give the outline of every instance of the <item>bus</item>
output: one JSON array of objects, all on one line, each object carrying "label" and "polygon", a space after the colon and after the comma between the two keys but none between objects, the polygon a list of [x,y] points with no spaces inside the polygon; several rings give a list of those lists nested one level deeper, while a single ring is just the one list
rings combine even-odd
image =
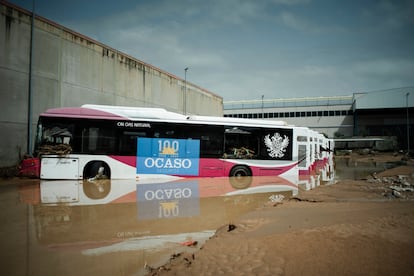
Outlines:
[{"label": "bus", "polygon": [[[44,180],[78,180],[95,178],[144,180],[152,178],[223,177],[263,176],[298,177],[299,152],[297,132],[299,128],[289,125],[282,121],[204,116],[183,115],[160,108],[130,107],[86,104],[75,108],[57,108],[49,109],[40,115],[38,121],[33,158],[25,161],[26,166],[22,166],[23,171]],[[300,140],[311,141],[302,136],[309,132],[302,130]],[[311,162],[308,154],[301,152],[301,156],[306,156],[306,163]],[[309,145],[305,150],[313,150]]]}]

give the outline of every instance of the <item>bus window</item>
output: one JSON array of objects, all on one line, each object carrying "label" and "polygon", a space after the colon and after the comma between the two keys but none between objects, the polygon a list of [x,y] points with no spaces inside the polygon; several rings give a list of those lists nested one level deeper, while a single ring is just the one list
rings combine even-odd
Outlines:
[{"label": "bus window", "polygon": [[200,140],[200,157],[214,157],[221,158],[223,154],[223,127],[219,126],[197,125],[193,125],[187,132],[189,137]]},{"label": "bus window", "polygon": [[299,162],[298,166],[302,168],[305,167],[306,167],[306,145],[298,145],[298,158]]},{"label": "bus window", "polygon": [[58,126],[54,125],[56,126],[45,127],[43,130],[42,137],[42,143],[47,144],[51,144],[55,145],[56,144],[70,144],[71,138],[72,140],[72,134],[68,129],[67,127],[63,126]]},{"label": "bus window", "polygon": [[300,142],[307,142],[307,136],[297,136],[297,141]]},{"label": "bus window", "polygon": [[237,127],[230,128],[225,128],[225,152],[223,156],[224,158],[249,159],[253,159],[257,158],[257,155],[259,142],[256,135],[253,134],[252,131],[247,128]]},{"label": "bus window", "polygon": [[72,146],[74,139],[74,128],[73,124],[61,122],[54,120],[39,120],[37,132],[36,139],[34,154],[35,156],[39,155],[48,154],[66,154],[72,152]]},{"label": "bus window", "polygon": [[83,129],[82,134],[82,153],[105,154],[112,154],[116,153],[115,148],[115,140],[114,129],[109,127],[104,127],[103,125],[99,127],[94,126],[88,127]]},{"label": "bus window", "polygon": [[140,137],[145,137],[147,136],[146,132],[142,131],[143,132],[137,131],[123,131],[120,136],[119,139],[119,154],[122,155],[134,156],[137,152],[137,138]]},{"label": "bus window", "polygon": [[183,127],[179,124],[163,123],[157,124],[153,123],[153,132],[154,130],[153,137],[156,138],[180,138],[180,134],[181,136],[183,132],[182,129]]},{"label": "bus window", "polygon": [[88,150],[91,151],[96,151],[97,147],[97,143],[99,130],[98,128],[89,128],[88,142],[89,146]]}]

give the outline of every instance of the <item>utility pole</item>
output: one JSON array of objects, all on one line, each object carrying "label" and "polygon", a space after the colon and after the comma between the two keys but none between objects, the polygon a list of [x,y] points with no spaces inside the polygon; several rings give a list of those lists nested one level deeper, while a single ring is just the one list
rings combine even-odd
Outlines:
[{"label": "utility pole", "polygon": [[32,5],[31,31],[30,41],[29,60],[28,91],[28,111],[27,132],[27,154],[30,155],[32,154],[32,100],[33,96],[32,85],[33,58],[34,42],[34,33],[35,11],[35,0],[33,0]]},{"label": "utility pole", "polygon": [[184,111],[184,115],[188,114],[187,113],[187,71],[189,68],[187,67],[183,70],[185,71],[185,75],[184,90],[184,101],[183,105],[184,105],[183,109]]},{"label": "utility pole", "polygon": [[261,98],[262,106],[261,104],[262,114],[262,118],[264,118],[264,95],[262,95]]},{"label": "utility pole", "polygon": [[408,91],[406,94],[406,116],[407,132],[407,153],[408,157],[410,153],[410,139],[409,122],[409,111],[408,98],[410,94]]}]

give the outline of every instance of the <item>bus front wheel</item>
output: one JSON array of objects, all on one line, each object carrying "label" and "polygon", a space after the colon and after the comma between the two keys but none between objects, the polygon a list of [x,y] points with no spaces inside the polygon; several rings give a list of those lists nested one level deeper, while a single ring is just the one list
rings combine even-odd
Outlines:
[{"label": "bus front wheel", "polygon": [[88,180],[109,179],[110,179],[110,171],[109,167],[105,162],[101,161],[90,161],[85,167],[84,171],[83,178]]},{"label": "bus front wheel", "polygon": [[249,167],[241,165],[236,165],[238,166],[233,167],[230,172],[230,183],[234,189],[242,189],[246,188],[250,186],[252,181],[252,173]]}]

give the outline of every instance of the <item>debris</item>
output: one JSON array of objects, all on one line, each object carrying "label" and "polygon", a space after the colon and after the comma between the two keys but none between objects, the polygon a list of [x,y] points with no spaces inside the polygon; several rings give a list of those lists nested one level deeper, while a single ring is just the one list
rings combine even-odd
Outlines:
[{"label": "debris", "polygon": [[236,226],[234,224],[230,224],[229,223],[227,232],[234,231],[232,230],[236,229]]},{"label": "debris", "polygon": [[410,187],[394,186],[390,186],[390,190],[391,189],[395,191],[402,192],[414,192],[414,188]]},{"label": "debris", "polygon": [[184,257],[184,262],[185,260],[186,264],[187,267],[191,265],[192,262],[188,259],[189,258]]},{"label": "debris", "polygon": [[396,197],[397,198],[401,198],[402,197],[401,193],[395,190],[393,190],[392,193],[392,195]]},{"label": "debris", "polygon": [[5,167],[0,167],[0,177],[4,177],[6,178],[10,177],[17,176],[19,172],[19,166],[17,165],[13,166]]},{"label": "debris", "polygon": [[181,256],[182,253],[175,253],[171,255],[170,260],[171,261]]},{"label": "debris", "polygon": [[70,145],[66,144],[58,144],[54,145],[45,145],[41,146],[38,153],[39,155],[54,154],[62,156],[70,154],[72,151],[72,149]]},{"label": "debris", "polygon": [[152,272],[156,269],[152,267],[147,264],[147,262],[145,262],[144,267],[144,269],[150,272]]},{"label": "debris", "polygon": [[94,177],[88,179],[88,181],[92,182],[96,180],[105,179],[107,179],[107,177],[108,176],[104,175],[104,169],[105,171],[104,167],[99,167],[98,172]]},{"label": "debris", "polygon": [[180,243],[181,245],[186,246],[195,246],[199,243],[196,241],[188,240],[190,241],[187,241]]},{"label": "debris", "polygon": [[403,198],[407,199],[414,191],[414,186],[412,177],[405,175],[400,175],[384,177],[377,177],[373,174],[373,178],[366,181],[370,183],[383,184],[383,188],[386,190],[389,190],[389,192],[384,192],[382,196],[389,198]]},{"label": "debris", "polygon": [[292,197],[288,200],[293,200],[307,202],[314,202],[312,203],[322,202],[322,200],[309,199],[297,197]]}]

